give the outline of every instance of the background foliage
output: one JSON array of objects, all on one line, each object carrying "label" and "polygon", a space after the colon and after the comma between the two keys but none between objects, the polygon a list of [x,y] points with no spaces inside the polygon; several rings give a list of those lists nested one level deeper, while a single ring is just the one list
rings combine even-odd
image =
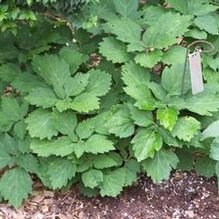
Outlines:
[{"label": "background foliage", "polygon": [[[219,96],[218,51],[219,45],[218,30],[219,26],[218,5],[217,1],[199,0],[169,0],[163,1],[113,0],[68,0],[62,1],[54,0],[18,1],[1,1],[0,10],[0,92],[1,96],[0,119],[0,166],[1,170],[0,189],[0,196],[15,207],[19,207],[24,199],[32,192],[32,177],[37,176],[44,185],[52,189],[58,189],[78,183],[82,193],[88,196],[117,196],[125,187],[133,184],[137,179],[138,173],[142,172],[148,175],[156,183],[168,178],[173,169],[189,170],[194,169],[198,174],[208,177],[219,176]],[[188,70],[186,74],[184,93],[180,93],[183,67],[187,45],[197,39],[203,39],[212,43],[215,48],[213,52],[202,55],[205,91],[197,95],[192,95]]]}]

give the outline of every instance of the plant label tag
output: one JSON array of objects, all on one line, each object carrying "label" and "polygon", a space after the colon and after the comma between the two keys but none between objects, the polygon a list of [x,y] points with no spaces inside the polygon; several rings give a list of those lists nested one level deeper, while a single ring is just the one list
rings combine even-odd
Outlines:
[{"label": "plant label tag", "polygon": [[198,50],[188,55],[189,60],[189,64],[190,74],[192,90],[192,94],[197,94],[203,91],[204,89],[203,78],[202,73],[202,69],[201,60],[200,51]]}]

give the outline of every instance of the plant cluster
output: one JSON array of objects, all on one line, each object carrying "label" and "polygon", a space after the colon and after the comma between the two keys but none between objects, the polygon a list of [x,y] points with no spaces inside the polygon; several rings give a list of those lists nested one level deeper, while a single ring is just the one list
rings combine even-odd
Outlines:
[{"label": "plant cluster", "polygon": [[[66,13],[65,18],[71,26],[40,16],[36,20],[31,27],[25,21],[16,27],[16,35],[6,30],[0,34],[0,92],[1,96],[0,107],[0,166],[1,170],[0,187],[0,197],[17,208],[32,190],[32,180],[36,175],[46,187],[56,190],[77,183],[82,193],[88,196],[100,195],[114,197],[121,193],[124,187],[132,185],[138,178],[138,173],[144,173],[156,183],[168,178],[172,170],[195,170],[198,174],[208,177],[219,176],[219,49],[219,20],[217,3],[206,0],[175,0],[138,2],[138,0],[100,0],[83,6],[77,14]],[[181,93],[182,77],[187,45],[197,39],[206,40],[214,45],[214,51],[202,55],[204,81],[204,92],[192,96],[189,72],[187,68],[183,93]]]}]

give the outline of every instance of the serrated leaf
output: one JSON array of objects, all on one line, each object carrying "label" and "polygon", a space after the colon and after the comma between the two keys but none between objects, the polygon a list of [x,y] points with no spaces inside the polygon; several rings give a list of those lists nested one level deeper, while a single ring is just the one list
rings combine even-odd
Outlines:
[{"label": "serrated leaf", "polygon": [[48,88],[38,87],[36,88],[34,88],[29,94],[29,95],[24,98],[30,103],[30,104],[38,106],[38,107],[49,108],[56,105],[57,100],[58,100],[56,95],[55,94],[52,89]]},{"label": "serrated leaf", "polygon": [[75,113],[71,111],[61,112],[63,113],[57,112],[59,111],[55,111],[52,113],[52,117],[54,128],[58,131],[64,135],[69,135],[70,137],[73,133],[74,135],[74,131],[77,125],[77,118]]},{"label": "serrated leaf", "polygon": [[128,43],[128,51],[143,51],[144,49],[144,45],[141,41],[141,34],[142,30],[140,26],[135,22],[132,20],[128,18],[122,18],[120,19],[114,19],[107,22],[104,27],[106,31],[108,31],[116,35],[117,37],[120,41]]},{"label": "serrated leaf", "polygon": [[217,10],[218,7],[214,5],[211,4],[210,5],[208,1],[198,0],[166,0],[172,7],[184,14],[194,15],[201,16],[199,15],[204,15]]},{"label": "serrated leaf", "polygon": [[125,186],[130,186],[135,182],[137,181],[137,173],[138,173],[140,169],[140,165],[136,160],[132,159],[130,160],[128,160],[125,165],[124,169],[125,173]]},{"label": "serrated leaf", "polygon": [[183,101],[180,101],[179,105],[180,109],[188,109],[188,110],[198,114],[201,115],[211,116],[212,114],[212,112],[216,112],[219,108],[219,101],[218,97],[215,94],[201,93],[199,94],[198,94],[186,99],[183,103]]},{"label": "serrated leaf", "polygon": [[194,21],[195,25],[202,30],[203,30],[211,34],[216,35],[219,33],[218,30],[219,27],[218,26],[217,20],[213,17],[215,16],[208,15],[204,15],[206,16],[201,16],[197,17]]},{"label": "serrated leaf", "polygon": [[65,97],[65,92],[64,87],[65,83],[69,80],[71,73],[69,67],[69,66],[66,62],[55,55],[46,55],[42,56],[35,56],[33,59],[32,64],[34,69],[36,73],[42,77],[49,85],[53,86],[55,92],[58,97],[63,98]]},{"label": "serrated leaf", "polygon": [[86,88],[86,92],[90,92],[90,93],[94,94],[99,97],[104,95],[109,91],[111,84],[111,76],[107,73],[103,71],[97,70],[92,69],[86,73],[89,74],[89,80],[88,84]]},{"label": "serrated leaf", "polygon": [[128,107],[125,105],[115,105],[117,106],[113,106],[108,115],[107,120],[105,125],[108,129],[109,132],[112,133],[121,138],[124,138],[130,136],[134,133],[134,126],[133,122],[130,117],[130,113]]},{"label": "serrated leaf", "polygon": [[158,50],[154,50],[156,51],[152,51],[147,53],[138,53],[135,57],[135,62],[143,67],[150,68],[154,67],[155,65],[156,64],[161,61],[162,55],[163,55],[162,51]]},{"label": "serrated leaf", "polygon": [[0,79],[5,82],[12,82],[20,72],[20,69],[15,65],[11,63],[7,63],[9,64],[4,64],[0,66]]},{"label": "serrated leaf", "polygon": [[24,155],[20,155],[17,160],[17,164],[20,168],[24,168],[27,172],[34,173],[38,173],[39,170],[39,166],[37,158],[31,154],[22,154]]},{"label": "serrated leaf", "polygon": [[210,157],[215,160],[219,161],[219,139],[217,138],[212,142],[210,150]]},{"label": "serrated leaf", "polygon": [[95,120],[91,118],[92,119],[88,119],[84,120],[78,124],[77,128],[76,129],[76,134],[82,139],[87,138],[91,136],[95,129]]},{"label": "serrated leaf", "polygon": [[195,164],[195,170],[199,175],[204,176],[208,178],[213,177],[215,174],[215,169],[216,161],[213,160],[208,157],[204,157],[199,159],[198,159]]},{"label": "serrated leaf", "polygon": [[[183,68],[183,64],[174,64],[176,65],[172,65],[170,68],[166,67],[162,73],[161,84],[163,87],[169,94],[170,95],[174,96],[175,95],[180,95],[181,93],[182,82]],[[188,71],[188,67],[186,70],[186,74],[184,84],[184,88],[183,93],[185,93],[191,88],[189,72]]]},{"label": "serrated leaf", "polygon": [[176,147],[180,147],[180,145],[175,137],[174,138],[170,131],[167,131],[169,130],[162,128],[164,127],[159,127],[158,130],[159,130],[159,134],[160,134],[164,142],[168,145]]},{"label": "serrated leaf", "polygon": [[122,63],[127,61],[131,58],[130,54],[128,54],[127,50],[127,46],[122,42],[118,40],[113,37],[106,37],[108,38],[103,38],[103,41],[98,45],[100,45],[99,48],[100,53],[109,61],[111,61],[114,63]]},{"label": "serrated leaf", "polygon": [[130,62],[123,65],[122,70],[122,79],[126,86],[135,86],[143,84],[145,84],[147,85],[150,80],[150,73],[146,70],[140,66],[134,63],[134,62]]},{"label": "serrated leaf", "polygon": [[152,112],[141,110],[140,110],[132,105],[130,104],[129,103],[129,108],[131,116],[131,118],[135,121],[133,122],[139,126],[143,127],[147,127],[153,124],[153,117]]},{"label": "serrated leaf", "polygon": [[100,185],[100,192],[101,196],[109,196],[116,197],[122,191],[125,181],[125,173],[123,169],[121,168],[108,172],[107,174],[104,174],[104,178],[103,179],[102,185]]},{"label": "serrated leaf", "polygon": [[92,189],[98,186],[103,180],[103,175],[102,171],[94,169],[91,169],[87,171],[82,174],[82,181],[86,187],[92,188]]},{"label": "serrated leaf", "polygon": [[[74,98],[72,102],[69,103],[69,105],[67,105],[67,109],[71,109],[77,111],[77,112],[81,112],[88,113],[90,111],[94,110],[99,109],[99,103],[100,99],[91,92],[85,92],[79,95],[75,98]],[[59,106],[57,105],[56,105],[58,110],[61,111]]]},{"label": "serrated leaf", "polygon": [[0,156],[0,169],[2,169],[7,166],[10,165],[12,165],[14,162],[15,161],[14,158],[5,151],[1,151]]},{"label": "serrated leaf", "polygon": [[143,40],[145,44],[146,47],[151,48],[156,48],[160,49],[165,48],[176,43],[176,38],[179,37],[189,29],[187,29],[191,24],[191,16],[183,16],[179,14],[176,14],[169,12],[162,15],[158,18],[157,22],[147,29],[143,36]]},{"label": "serrated leaf", "polygon": [[85,61],[85,57],[75,49],[71,47],[63,47],[59,52],[61,58],[65,60],[70,66],[71,73],[74,74],[80,65]]},{"label": "serrated leaf", "polygon": [[165,179],[168,179],[170,174],[171,170],[176,168],[179,161],[175,153],[173,152],[162,149],[158,152],[156,154],[153,159],[149,159],[147,160],[143,163],[143,167],[147,174],[149,176],[152,178],[153,182],[158,183]]},{"label": "serrated leaf", "polygon": [[124,0],[116,1],[118,0],[113,0],[114,5],[117,12],[118,13],[122,16],[127,18],[131,18],[133,19],[137,17],[138,1],[139,0]]},{"label": "serrated leaf", "polygon": [[161,109],[162,108],[158,109],[157,114],[157,118],[160,122],[160,124],[164,126],[164,127],[170,131],[172,131],[172,130],[175,125],[178,118],[178,114],[179,114],[178,110],[177,110],[174,108],[169,108]]},{"label": "serrated leaf", "polygon": [[17,139],[14,138],[7,133],[0,135],[0,148],[1,152],[7,152],[9,154],[17,156],[19,154],[18,145]]},{"label": "serrated leaf", "polygon": [[203,132],[202,137],[202,139],[213,137],[219,137],[219,120],[218,120],[216,121],[215,121],[208,126]]},{"label": "serrated leaf", "polygon": [[165,52],[163,56],[163,60],[161,60],[165,63],[170,64],[168,65],[177,64],[183,63],[185,62],[186,52],[186,48],[181,46],[176,45],[171,47],[170,48],[170,49]]},{"label": "serrated leaf", "polygon": [[14,132],[17,137],[22,140],[23,140],[27,132],[26,127],[27,129],[27,126],[25,122],[24,121],[21,121],[17,122],[14,126]]},{"label": "serrated leaf", "polygon": [[183,35],[186,37],[190,37],[196,39],[206,39],[208,35],[205,31],[201,31],[200,29],[196,28],[191,28],[191,29]]},{"label": "serrated leaf", "polygon": [[30,176],[24,170],[16,168],[14,168],[14,169],[6,171],[2,177],[0,181],[0,193],[4,199],[10,201],[8,202],[16,208],[17,208],[21,206],[23,199],[27,198],[28,194],[32,191],[32,181]]},{"label": "serrated leaf", "polygon": [[92,162],[95,168],[100,169],[109,168],[115,166],[120,166],[122,164],[122,160],[119,154],[114,152],[111,152],[107,154],[99,154],[98,156],[94,156]]},{"label": "serrated leaf", "polygon": [[200,129],[200,122],[195,119],[195,118],[187,116],[186,116],[178,119],[177,122],[172,131],[172,135],[175,137],[177,137],[182,140],[189,142],[195,135],[196,134],[197,134]]},{"label": "serrated leaf", "polygon": [[1,108],[2,113],[7,117],[8,117],[9,121],[16,122],[22,119],[27,114],[28,110],[28,104],[25,102],[21,102],[20,104],[16,98],[6,97],[2,97]]},{"label": "serrated leaf", "polygon": [[30,114],[29,115],[25,121],[27,124],[27,128],[32,138],[37,137],[41,139],[46,139],[44,138],[50,139],[54,136],[56,136],[58,135],[58,131],[55,129],[53,121],[52,113],[48,110],[42,109],[40,108],[34,111]]},{"label": "serrated leaf", "polygon": [[51,183],[53,189],[59,189],[67,185],[68,180],[72,179],[75,175],[76,171],[76,166],[72,161],[68,160],[65,158],[57,158],[49,164],[48,169],[48,173]]},{"label": "serrated leaf", "polygon": [[33,139],[30,144],[30,148],[31,148],[33,152],[38,154],[38,156],[47,157],[51,155],[61,156],[65,156],[72,153],[73,151],[73,146],[74,146],[69,137],[61,137],[57,139],[47,140],[43,140]]},{"label": "serrated leaf", "polygon": [[85,148],[84,150],[88,153],[90,153],[95,154],[108,152],[115,149],[112,141],[108,140],[106,136],[98,134],[94,134],[89,138],[88,139],[85,144]]},{"label": "serrated leaf", "polygon": [[65,88],[66,96],[76,96],[83,92],[85,89],[88,83],[89,79],[89,74],[85,74],[79,73],[75,75],[74,78],[70,78],[65,84]]},{"label": "serrated leaf", "polygon": [[159,151],[162,146],[163,142],[162,137],[152,129],[148,128],[149,129],[143,129],[138,132],[132,140],[131,143],[133,144],[133,148],[134,154],[138,161],[139,162],[149,157],[153,158],[156,151]]}]

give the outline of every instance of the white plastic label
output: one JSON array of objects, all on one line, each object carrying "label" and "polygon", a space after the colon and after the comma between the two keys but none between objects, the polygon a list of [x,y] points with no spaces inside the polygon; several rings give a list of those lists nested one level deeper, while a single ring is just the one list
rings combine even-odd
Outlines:
[{"label": "white plastic label", "polygon": [[195,51],[194,53],[190,54],[189,55],[189,64],[190,74],[192,90],[192,94],[197,94],[203,91],[204,89],[203,78],[202,73],[202,69],[201,60],[200,51]]}]

